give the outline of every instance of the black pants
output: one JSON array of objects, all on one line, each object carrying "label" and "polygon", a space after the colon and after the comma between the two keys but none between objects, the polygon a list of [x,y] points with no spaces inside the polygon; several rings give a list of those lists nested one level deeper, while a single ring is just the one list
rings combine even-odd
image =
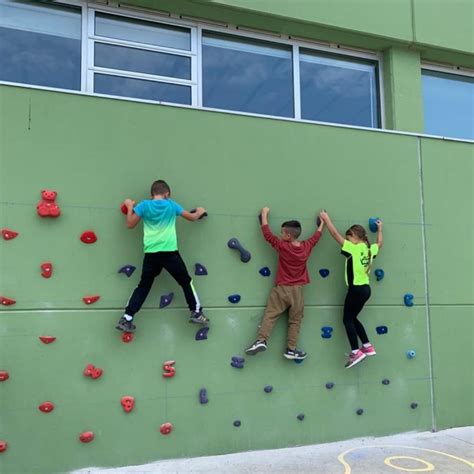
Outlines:
[{"label": "black pants", "polygon": [[358,336],[363,344],[370,342],[369,341],[365,329],[357,317],[370,297],[371,295],[371,290],[369,285],[363,285],[359,286],[350,286],[344,302],[344,312],[343,321],[352,350],[355,350],[359,348],[358,341]]},{"label": "black pants", "polygon": [[143,263],[141,278],[139,283],[133,292],[125,309],[126,314],[133,316],[138,312],[145,301],[156,277],[161,273],[164,268],[176,281],[182,287],[188,307],[192,311],[199,311],[201,308],[199,300],[192,286],[192,280],[178,251],[168,252],[145,253]]}]

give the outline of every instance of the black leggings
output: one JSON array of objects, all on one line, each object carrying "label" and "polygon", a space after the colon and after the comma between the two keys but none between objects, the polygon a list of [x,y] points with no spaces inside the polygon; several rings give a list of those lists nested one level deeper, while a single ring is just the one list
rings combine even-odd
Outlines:
[{"label": "black leggings", "polygon": [[350,286],[344,302],[344,312],[343,321],[352,350],[358,349],[358,336],[363,344],[370,342],[369,341],[365,329],[357,317],[370,297],[371,295],[371,290],[369,285],[363,285],[359,286]]},{"label": "black leggings", "polygon": [[191,311],[199,311],[201,308],[198,297],[193,288],[192,284],[192,280],[178,251],[168,252],[145,253],[141,278],[139,283],[133,292],[125,309],[126,314],[133,316],[138,312],[145,301],[156,277],[160,274],[163,268],[171,275],[182,288],[188,306]]}]

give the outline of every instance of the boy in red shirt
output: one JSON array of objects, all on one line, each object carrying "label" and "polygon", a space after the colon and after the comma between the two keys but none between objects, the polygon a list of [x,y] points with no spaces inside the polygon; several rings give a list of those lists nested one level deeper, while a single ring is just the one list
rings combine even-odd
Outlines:
[{"label": "boy in red shirt", "polygon": [[316,232],[308,239],[304,241],[297,240],[301,233],[301,224],[296,220],[284,222],[281,227],[281,239],[273,235],[268,224],[269,207],[264,207],[261,212],[261,228],[265,239],[278,253],[278,267],[275,285],[270,294],[267,304],[262,323],[257,335],[257,339],[245,352],[250,355],[267,350],[267,341],[276,322],[281,314],[288,309],[288,337],[287,348],[283,355],[286,359],[304,359],[307,355],[304,351],[298,350],[296,346],[301,324],[304,314],[303,286],[310,282],[309,276],[306,264],[314,247],[319,241],[324,225],[322,220]]}]

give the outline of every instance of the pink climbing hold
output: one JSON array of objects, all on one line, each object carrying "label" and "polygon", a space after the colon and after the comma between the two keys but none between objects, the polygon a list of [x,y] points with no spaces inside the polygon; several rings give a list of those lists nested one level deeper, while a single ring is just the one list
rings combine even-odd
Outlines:
[{"label": "pink climbing hold", "polygon": [[1,230],[2,238],[5,240],[11,240],[15,238],[19,235],[18,233],[10,229],[6,228],[5,228]]},{"label": "pink climbing hold", "polygon": [[51,402],[47,401],[38,406],[39,410],[45,413],[49,413],[54,410],[54,404]]},{"label": "pink climbing hold", "polygon": [[45,262],[40,265],[41,270],[41,276],[43,276],[45,278],[49,278],[52,276],[53,268],[53,264],[50,262]]},{"label": "pink climbing hold", "polygon": [[173,429],[173,425],[171,423],[167,422],[165,423],[164,423],[160,426],[160,430],[161,434],[166,435],[170,434],[171,433]]},{"label": "pink climbing hold", "polygon": [[9,379],[9,373],[6,371],[0,371],[0,382],[1,382],[5,381]]},{"label": "pink climbing hold", "polygon": [[37,212],[40,217],[50,217],[55,218],[59,217],[61,212],[59,207],[56,202],[57,192],[52,190],[42,190],[41,193],[42,198],[37,205]]},{"label": "pink climbing hold", "polygon": [[130,396],[123,396],[121,400],[121,404],[123,408],[126,413],[130,413],[133,410],[135,401],[134,397]]},{"label": "pink climbing hold", "polygon": [[4,440],[0,440],[0,453],[6,451],[8,446],[8,443]]},{"label": "pink climbing hold", "polygon": [[123,342],[125,343],[129,343],[133,341],[134,337],[134,334],[130,332],[123,332],[121,337]]},{"label": "pink climbing hold", "polygon": [[92,431],[88,431],[80,434],[79,438],[82,443],[87,443],[91,442],[94,438],[95,436],[93,432]]}]

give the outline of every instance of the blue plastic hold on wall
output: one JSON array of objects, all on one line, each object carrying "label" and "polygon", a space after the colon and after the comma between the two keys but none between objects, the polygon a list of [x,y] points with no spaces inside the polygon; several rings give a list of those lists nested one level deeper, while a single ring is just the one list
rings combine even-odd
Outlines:
[{"label": "blue plastic hold on wall", "polygon": [[388,385],[390,384],[390,380],[388,379],[383,379],[382,382],[383,385]]},{"label": "blue plastic hold on wall", "polygon": [[195,337],[195,340],[207,340],[208,336],[207,335],[210,328],[208,326],[204,326],[197,330]]},{"label": "blue plastic hold on wall", "polygon": [[203,276],[208,275],[208,272],[205,266],[199,263],[196,263],[195,266],[195,275],[199,276]]},{"label": "blue plastic hold on wall", "polygon": [[251,257],[251,256],[250,252],[245,249],[241,244],[238,239],[234,238],[232,238],[228,241],[227,246],[231,249],[237,250],[240,254],[240,258],[242,262],[246,263],[250,261]]},{"label": "blue plastic hold on wall", "polygon": [[204,388],[202,388],[199,393],[199,398],[200,404],[206,404],[208,403],[207,390]]},{"label": "blue plastic hold on wall", "polygon": [[379,326],[375,328],[377,329],[376,330],[377,334],[381,335],[389,333],[388,332],[388,327],[386,326]]},{"label": "blue plastic hold on wall", "polygon": [[233,304],[237,304],[241,300],[241,296],[237,294],[233,294],[228,297],[228,301]]},{"label": "blue plastic hold on wall", "polygon": [[264,387],[265,394],[266,393],[271,393],[273,389],[274,388],[270,385],[268,385]]},{"label": "blue plastic hold on wall", "polygon": [[356,411],[357,415],[361,416],[359,415],[361,415],[365,412],[364,411],[362,408],[360,408]]},{"label": "blue plastic hold on wall", "polygon": [[303,421],[305,417],[306,416],[302,413],[301,413],[297,415],[297,419],[300,421]]},{"label": "blue plastic hold on wall", "polygon": [[322,278],[326,278],[328,275],[329,277],[330,271],[328,270],[329,269],[323,268],[319,270],[319,273]]},{"label": "blue plastic hold on wall", "polygon": [[321,329],[322,332],[321,335],[322,338],[328,339],[332,337],[333,328],[328,326],[323,326]]},{"label": "blue plastic hold on wall", "polygon": [[411,307],[414,305],[413,298],[414,300],[414,295],[412,294],[405,294],[404,297],[404,302],[405,306],[410,307]]},{"label": "blue plastic hold on wall", "polygon": [[133,274],[136,269],[136,267],[132,265],[125,265],[118,270],[118,273],[122,273],[126,274],[127,277],[129,277]]},{"label": "blue plastic hold on wall", "polygon": [[271,274],[271,272],[269,268],[267,267],[262,267],[259,271],[260,274],[265,277],[269,277]]},{"label": "blue plastic hold on wall", "polygon": [[302,364],[304,361],[304,359],[293,359],[296,364]]},{"label": "blue plastic hold on wall", "polygon": [[234,426],[236,427],[240,427],[241,425],[241,421],[239,420],[235,420],[233,423]]},{"label": "blue plastic hold on wall", "polygon": [[377,268],[374,273],[375,273],[376,279],[377,281],[381,281],[384,277],[384,270]]},{"label": "blue plastic hold on wall", "polygon": [[328,382],[327,384],[326,382],[325,388],[329,390],[333,388],[335,384],[332,382]]},{"label": "blue plastic hold on wall", "polygon": [[418,407],[418,403],[416,402],[412,402],[410,406],[412,409],[416,409]]},{"label": "blue plastic hold on wall", "polygon": [[408,352],[407,350],[407,354],[406,352],[408,358],[411,359],[415,358],[416,354],[415,350],[409,350]]},{"label": "blue plastic hold on wall", "polygon": [[235,356],[234,355],[231,359],[231,365],[232,367],[241,369],[245,367],[244,366],[245,359],[241,357]]},{"label": "blue plastic hold on wall", "polygon": [[160,300],[160,304],[159,307],[162,308],[166,307],[167,306],[172,302],[174,295],[174,293],[172,292],[168,294],[166,294],[161,296]]},{"label": "blue plastic hold on wall", "polygon": [[376,223],[378,219],[379,221],[379,217],[370,217],[368,222],[370,230],[375,233],[376,231],[377,233],[377,225]]}]

